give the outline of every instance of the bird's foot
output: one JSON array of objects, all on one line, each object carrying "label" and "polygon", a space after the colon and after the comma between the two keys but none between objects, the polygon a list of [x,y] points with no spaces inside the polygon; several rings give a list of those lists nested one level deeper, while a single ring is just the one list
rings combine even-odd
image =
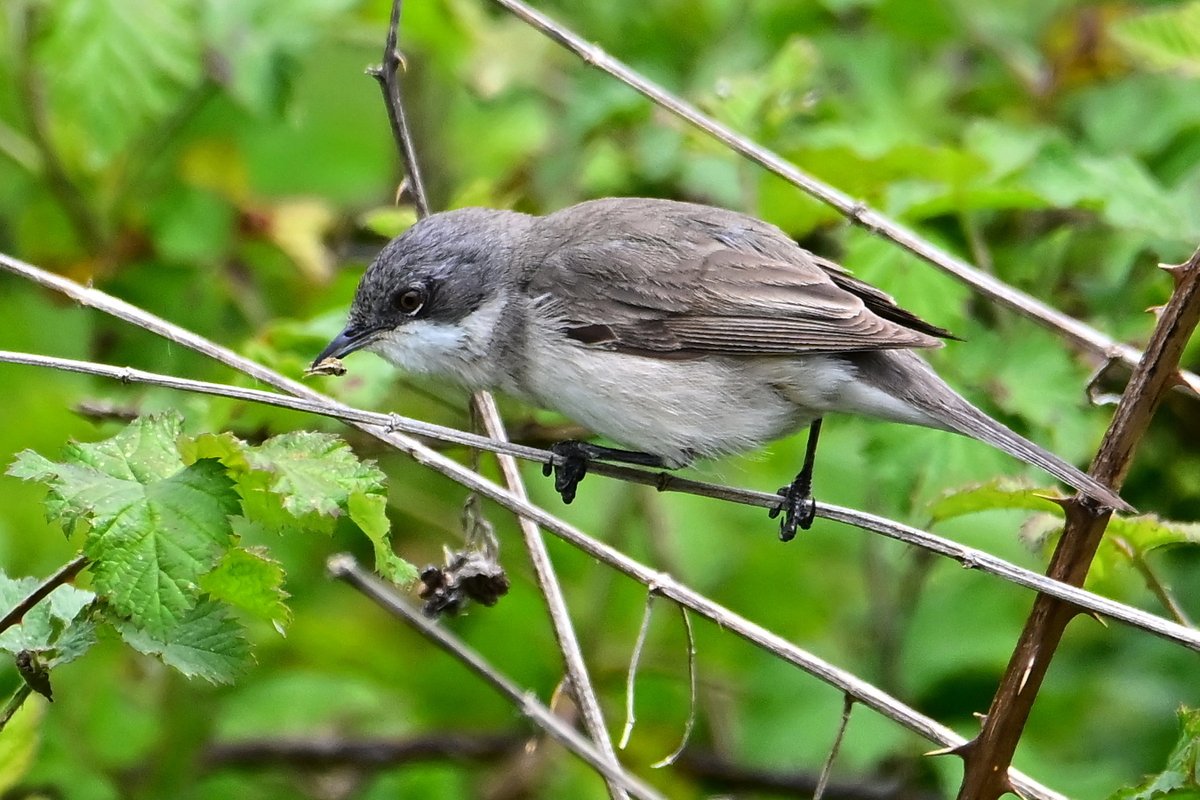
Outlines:
[{"label": "bird's foot", "polygon": [[587,474],[589,459],[596,455],[593,451],[593,446],[583,442],[569,440],[555,443],[550,448],[556,459],[543,465],[543,474],[547,476],[554,475],[554,486],[565,504],[570,504],[575,498],[578,485]]},{"label": "bird's foot", "polygon": [[780,524],[780,540],[784,542],[792,540],[797,532],[797,528],[807,530],[811,527],[815,518],[816,503],[811,491],[811,481],[798,478],[793,483],[778,490],[781,499],[779,503],[770,509],[769,515],[772,520],[783,514]]},{"label": "bird's foot", "polygon": [[659,456],[645,452],[624,450],[573,440],[554,443],[549,449],[555,456],[552,462],[543,465],[543,474],[547,476],[554,475],[555,489],[567,505],[575,498],[577,486],[587,474],[589,461],[602,460],[648,467],[665,467],[664,460]]}]

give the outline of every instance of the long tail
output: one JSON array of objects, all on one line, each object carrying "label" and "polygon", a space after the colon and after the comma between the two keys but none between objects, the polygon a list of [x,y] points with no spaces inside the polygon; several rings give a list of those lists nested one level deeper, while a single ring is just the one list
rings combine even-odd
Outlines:
[{"label": "long tail", "polygon": [[867,379],[877,388],[885,391],[928,416],[940,427],[985,442],[1018,459],[1038,467],[1065,483],[1106,506],[1128,513],[1137,511],[1109,487],[1057,456],[1021,436],[976,408],[942,381],[920,357],[910,351],[900,350],[874,354],[868,363],[860,362],[860,376]]}]

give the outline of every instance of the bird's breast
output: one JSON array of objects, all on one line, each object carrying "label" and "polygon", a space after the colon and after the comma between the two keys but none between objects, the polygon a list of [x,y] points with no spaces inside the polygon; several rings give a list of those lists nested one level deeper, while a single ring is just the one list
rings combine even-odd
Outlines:
[{"label": "bird's breast", "polygon": [[519,393],[532,403],[558,411],[590,429],[625,446],[662,457],[676,467],[694,459],[750,450],[802,427],[821,414],[819,409],[798,403],[765,375],[758,359],[707,358],[683,360],[662,360],[585,346],[559,335],[528,344],[529,366]]}]

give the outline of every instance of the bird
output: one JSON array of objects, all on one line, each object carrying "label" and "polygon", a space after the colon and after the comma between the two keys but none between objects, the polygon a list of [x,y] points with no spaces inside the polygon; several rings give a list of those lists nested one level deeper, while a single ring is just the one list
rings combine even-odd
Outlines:
[{"label": "bird", "polygon": [[623,197],[588,200],[543,216],[490,208],[465,208],[428,215],[386,245],[362,275],[344,327],[314,361],[315,366],[360,350],[372,351],[403,371],[447,379],[469,390],[493,390],[563,414],[621,447],[576,440],[555,443],[547,470],[564,502],[571,502],[591,460],[606,460],[667,469],[684,468],[695,461],[755,450],[769,442],[809,428],[804,463],[771,511],[786,541],[813,524],[812,476],[821,422],[830,414],[849,413],[970,436],[1045,471],[1106,508],[1133,511],[1112,489],[980,411],[939,377],[917,351],[939,347],[954,335],[900,307],[891,296],[852,275],[846,268],[805,249],[777,227],[754,217],[714,206],[664,199]]}]

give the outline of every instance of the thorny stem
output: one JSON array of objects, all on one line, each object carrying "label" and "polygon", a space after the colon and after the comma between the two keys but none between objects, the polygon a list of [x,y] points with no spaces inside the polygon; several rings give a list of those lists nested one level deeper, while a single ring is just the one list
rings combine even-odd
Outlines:
[{"label": "thorny stem", "polygon": [[[957,751],[965,759],[964,777],[958,796],[959,800],[993,800],[1007,792],[1018,793],[1006,774],[1039,690],[1066,627],[1081,609],[1046,595],[1038,596],[977,737]],[[1177,367],[1184,348],[1200,319],[1200,249],[1182,266],[1170,268],[1176,284],[1174,294],[1163,309],[1141,363],[1136,367],[1091,468],[1092,476],[1119,491],[1133,459],[1133,455],[1163,397],[1178,378]],[[1067,521],[1046,575],[1077,587],[1083,583],[1107,525],[1111,510],[1098,510],[1084,497],[1065,502]]]}]

